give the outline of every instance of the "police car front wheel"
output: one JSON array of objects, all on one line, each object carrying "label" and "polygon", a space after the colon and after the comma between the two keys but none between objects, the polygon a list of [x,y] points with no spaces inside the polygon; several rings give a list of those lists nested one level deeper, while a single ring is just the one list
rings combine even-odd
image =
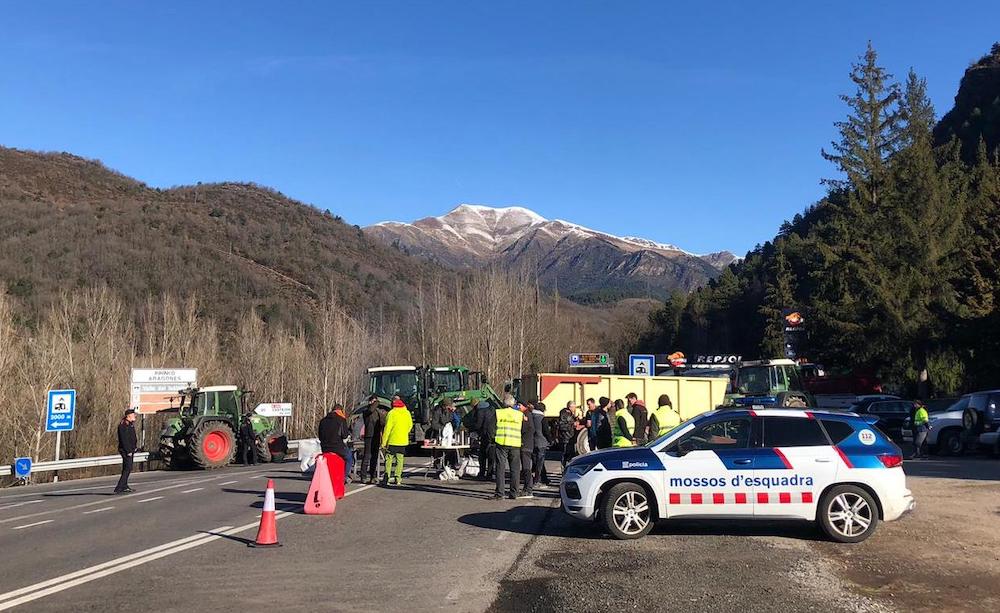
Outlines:
[{"label": "police car front wheel", "polygon": [[820,526],[826,535],[835,541],[847,543],[858,543],[868,538],[875,530],[879,520],[878,509],[874,499],[865,489],[851,485],[835,486],[825,494],[820,504],[819,519]]},{"label": "police car front wheel", "polygon": [[635,483],[620,483],[611,488],[604,498],[601,513],[605,527],[609,534],[620,540],[639,538],[649,533],[654,523],[654,516],[646,489]]}]

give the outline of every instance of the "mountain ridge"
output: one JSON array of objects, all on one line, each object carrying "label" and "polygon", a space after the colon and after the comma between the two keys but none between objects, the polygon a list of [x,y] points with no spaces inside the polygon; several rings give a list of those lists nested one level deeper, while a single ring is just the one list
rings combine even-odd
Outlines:
[{"label": "mountain ridge", "polygon": [[478,204],[460,204],[444,215],[425,217],[411,222],[389,221],[377,223],[363,228],[366,234],[407,253],[454,268],[479,268],[497,264],[508,267],[537,266],[542,284],[568,291],[568,297],[584,302],[600,302],[602,298],[613,299],[628,297],[662,297],[674,290],[689,291],[712,280],[737,257],[727,251],[698,255],[686,251],[675,245],[633,236],[618,236],[561,219],[548,219],[529,209],[520,206],[494,207]]}]

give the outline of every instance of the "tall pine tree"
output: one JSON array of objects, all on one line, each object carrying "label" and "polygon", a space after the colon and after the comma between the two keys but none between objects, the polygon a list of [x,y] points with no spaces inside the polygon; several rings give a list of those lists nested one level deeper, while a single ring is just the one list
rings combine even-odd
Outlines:
[{"label": "tall pine tree", "polygon": [[872,330],[869,337],[880,346],[886,359],[902,364],[907,357],[918,374],[918,393],[925,398],[928,392],[928,361],[962,314],[955,287],[961,270],[960,245],[964,230],[963,219],[965,211],[963,166],[954,147],[941,162],[936,158],[933,143],[934,112],[926,93],[926,82],[911,71],[908,77],[900,107],[903,124],[901,139],[903,147],[892,160],[890,186],[884,207],[891,232],[882,255],[877,323],[883,330]]},{"label": "tall pine tree", "polygon": [[866,338],[867,324],[878,314],[884,282],[879,259],[887,244],[889,228],[882,202],[890,180],[889,163],[903,139],[900,123],[899,88],[888,72],[877,63],[877,54],[869,42],[866,52],[852,68],[850,77],[856,88],[854,94],[841,96],[849,108],[848,118],[835,124],[840,134],[840,141],[833,143],[833,153],[822,151],[823,156],[837,166],[846,178],[824,181],[832,189],[824,204],[825,212],[823,221],[817,224],[811,237],[815,253],[810,280],[815,290],[812,336],[834,362],[866,365],[877,363],[883,355],[880,349]]},{"label": "tall pine tree", "polygon": [[758,310],[764,332],[759,348],[759,353],[762,358],[773,358],[784,357],[784,332],[783,309],[794,307],[795,279],[785,252],[785,240],[780,238],[775,243],[775,250],[765,287],[764,299]]}]

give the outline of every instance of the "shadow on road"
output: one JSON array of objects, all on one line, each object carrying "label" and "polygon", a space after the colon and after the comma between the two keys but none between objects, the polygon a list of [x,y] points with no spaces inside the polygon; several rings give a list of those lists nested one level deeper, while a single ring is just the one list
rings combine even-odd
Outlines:
[{"label": "shadow on road", "polygon": [[[275,492],[275,499],[276,503],[279,501],[287,503],[295,503],[299,505],[304,504],[307,493],[303,492],[288,492],[277,490]],[[250,490],[230,488],[222,488],[222,492],[247,495],[257,495],[259,499],[247,506],[258,509],[263,508],[263,502],[264,492],[257,490]]]},{"label": "shadow on road", "polygon": [[419,491],[444,495],[465,497],[483,499],[489,499],[493,494],[478,490],[469,489],[458,487],[450,487],[443,485],[439,485],[429,481],[426,483],[418,483],[412,480],[408,481],[404,481],[401,487],[391,489]]},{"label": "shadow on road", "polygon": [[480,528],[519,534],[585,539],[594,539],[605,538],[599,531],[584,523],[575,521],[559,512],[555,507],[527,505],[503,508],[514,501],[493,501],[498,510],[464,515],[458,518],[459,523]]},{"label": "shadow on road", "polygon": [[[460,523],[486,529],[530,535],[536,535],[578,539],[610,539],[599,525],[576,520],[560,512],[556,507],[521,506],[489,512],[467,514],[457,519]],[[659,522],[647,538],[675,536],[775,536],[814,541],[824,540],[813,523],[795,521],[747,521],[703,520],[673,520]],[[498,507],[506,503],[497,500]]]},{"label": "shadow on road", "polygon": [[792,520],[785,521],[777,520],[755,520],[751,521],[729,520],[678,520],[660,521],[651,533],[652,536],[772,536],[814,541],[825,541],[814,523]]},{"label": "shadow on road", "polygon": [[1000,460],[969,457],[945,458],[932,458],[917,460],[906,460],[903,466],[905,474],[908,476],[973,480],[989,480],[996,481],[1000,480]]},{"label": "shadow on road", "polygon": [[237,542],[246,545],[248,545],[254,542],[255,540],[213,531],[198,531],[203,534],[221,537],[221,538]]}]

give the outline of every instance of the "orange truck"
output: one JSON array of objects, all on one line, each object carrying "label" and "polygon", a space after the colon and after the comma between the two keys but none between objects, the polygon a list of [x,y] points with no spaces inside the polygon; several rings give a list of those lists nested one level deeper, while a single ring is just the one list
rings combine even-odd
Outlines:
[{"label": "orange truck", "polygon": [[557,418],[560,410],[571,400],[582,406],[587,398],[598,399],[602,397],[625,400],[626,394],[633,393],[648,407],[655,407],[661,394],[668,394],[682,421],[716,408],[724,403],[728,378],[724,376],[719,378],[672,376],[660,376],[652,377],[620,375],[542,373],[524,376],[520,381],[519,392],[521,400],[532,402],[542,401],[546,408],[545,418]]}]

